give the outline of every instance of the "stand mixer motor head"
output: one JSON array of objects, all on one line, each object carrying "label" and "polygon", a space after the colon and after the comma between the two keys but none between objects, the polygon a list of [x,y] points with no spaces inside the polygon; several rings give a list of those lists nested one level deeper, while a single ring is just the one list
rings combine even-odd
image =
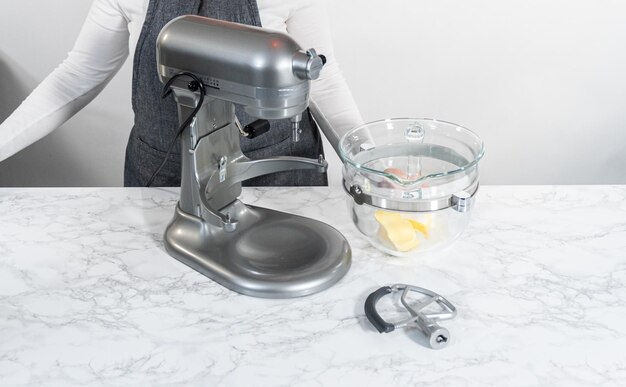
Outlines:
[{"label": "stand mixer motor head", "polygon": [[[317,79],[326,59],[313,50],[303,51],[297,43],[286,34],[265,30],[261,28],[196,16],[181,16],[168,23],[162,30],[157,41],[157,64],[160,80],[165,83],[176,74],[183,72],[193,73],[201,79],[206,87],[206,95],[212,97],[243,105],[246,112],[254,117],[265,119],[281,119],[290,118],[296,136],[302,111],[308,107],[310,80]],[[174,82],[174,86],[186,87],[186,83],[182,80]]]}]

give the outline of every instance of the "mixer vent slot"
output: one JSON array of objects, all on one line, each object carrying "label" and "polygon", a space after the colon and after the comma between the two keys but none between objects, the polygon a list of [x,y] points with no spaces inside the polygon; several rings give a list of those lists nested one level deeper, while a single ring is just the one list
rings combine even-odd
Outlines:
[{"label": "mixer vent slot", "polygon": [[220,89],[220,83],[218,79],[211,78],[207,78],[209,79],[205,82],[206,86],[217,89]]}]

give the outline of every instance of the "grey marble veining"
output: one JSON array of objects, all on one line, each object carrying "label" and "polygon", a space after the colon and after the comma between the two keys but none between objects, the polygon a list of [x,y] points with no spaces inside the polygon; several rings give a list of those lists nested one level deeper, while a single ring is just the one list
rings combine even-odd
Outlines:
[{"label": "grey marble veining", "polygon": [[[165,254],[161,235],[176,206],[177,189],[0,189],[0,385],[95,385],[318,386],[326,385],[517,386],[626,386],[626,186],[509,187],[482,186],[470,226],[460,240],[444,251],[418,258],[392,258],[370,247],[351,224],[342,191],[323,188],[246,189],[245,202],[312,217],[329,223],[346,235],[353,249],[353,265],[347,276],[333,288],[309,297],[287,300],[266,300],[242,296],[221,287]],[[449,347],[439,351],[427,349],[417,331],[403,330],[381,336],[369,324],[363,314],[363,301],[372,290],[394,283],[407,283],[429,288],[446,296],[460,310],[457,318],[444,324],[453,335]]]}]

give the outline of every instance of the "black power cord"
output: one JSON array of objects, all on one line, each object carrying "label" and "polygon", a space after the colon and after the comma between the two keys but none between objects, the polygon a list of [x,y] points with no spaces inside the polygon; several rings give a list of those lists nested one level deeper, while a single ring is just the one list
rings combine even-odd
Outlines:
[{"label": "black power cord", "polygon": [[194,92],[200,89],[200,95],[198,103],[192,112],[179,128],[178,131],[168,147],[165,157],[159,166],[145,185],[145,187],[150,187],[168,160],[170,155],[177,140],[183,132],[191,123],[198,113],[201,108],[202,107],[205,95],[205,86],[201,79],[194,74],[187,72],[182,72],[172,76],[164,86],[162,91],[161,98],[166,98],[172,91],[171,86],[176,79],[185,76],[191,78],[192,80],[187,86],[190,91]]}]

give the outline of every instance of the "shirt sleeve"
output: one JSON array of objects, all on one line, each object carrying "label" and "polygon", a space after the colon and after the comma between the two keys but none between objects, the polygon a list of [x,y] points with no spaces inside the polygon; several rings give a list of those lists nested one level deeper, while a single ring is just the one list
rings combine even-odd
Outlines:
[{"label": "shirt sleeve", "polygon": [[128,56],[128,42],[129,38],[128,23],[116,0],[95,0],[74,46],[63,63],[41,82],[37,87],[22,103],[0,126],[0,161],[9,157],[45,136],[61,125],[94,99],[119,70]]},{"label": "shirt sleeve", "polygon": [[[303,0],[294,4],[300,4],[292,9],[286,23],[288,32],[304,49],[315,48],[318,53],[326,56],[327,62],[322,70],[320,78],[311,83],[311,96],[310,107],[315,119],[327,136],[331,144],[335,147],[337,141],[344,133],[357,126],[363,124],[363,120],[334,55],[330,29],[330,24],[324,0]],[[335,138],[331,138],[334,134]]]}]

